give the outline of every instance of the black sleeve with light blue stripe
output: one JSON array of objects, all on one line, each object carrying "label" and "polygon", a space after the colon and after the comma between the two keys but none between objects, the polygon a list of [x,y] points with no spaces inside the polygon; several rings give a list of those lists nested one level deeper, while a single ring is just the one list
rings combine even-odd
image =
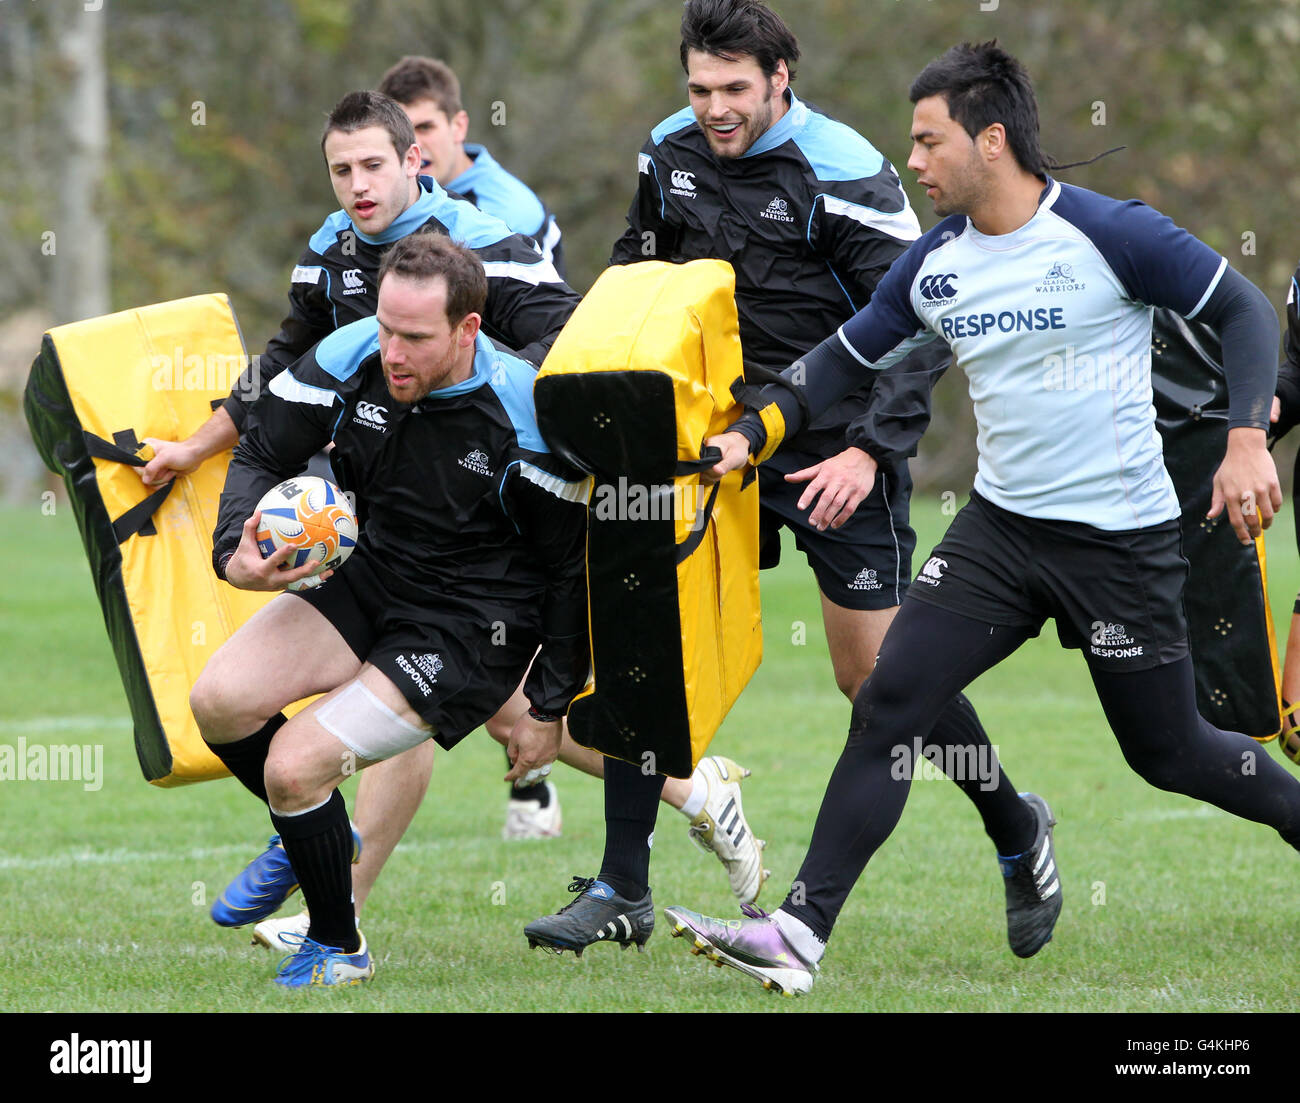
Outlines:
[{"label": "black sleeve with light blue stripe", "polygon": [[[316,361],[323,345],[272,379],[265,393],[251,410],[228,468],[213,538],[213,564],[219,576],[224,577],[224,560],[239,544],[242,527],[254,511],[264,493],[279,482],[304,470],[309,459],[327,444],[342,409],[342,398],[331,386],[342,366],[336,362],[334,373]],[[330,336],[357,336],[350,325]]]}]

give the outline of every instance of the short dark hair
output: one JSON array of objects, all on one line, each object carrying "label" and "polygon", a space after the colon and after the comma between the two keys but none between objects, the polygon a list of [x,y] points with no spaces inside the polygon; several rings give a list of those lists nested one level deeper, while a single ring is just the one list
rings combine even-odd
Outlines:
[{"label": "short dark hair", "polygon": [[779,61],[785,61],[791,82],[795,77],[795,63],[800,55],[796,37],[780,17],[758,0],[687,0],[682,19],[680,56],[683,69],[688,71],[688,52],[695,50],[733,61],[742,56],[753,56],[766,77],[774,76]]},{"label": "short dark hair", "polygon": [[388,274],[423,283],[441,276],[447,282],[446,311],[449,323],[454,326],[471,312],[482,315],[486,301],[488,288],[484,268],[476,253],[452,241],[447,235],[430,229],[416,232],[401,239],[388,250],[382,259],[376,283],[377,288]]},{"label": "short dark hair", "polygon": [[460,83],[454,71],[443,61],[423,56],[407,55],[387,70],[378,85],[378,91],[402,105],[409,105],[425,99],[432,100],[449,120],[463,110]]},{"label": "short dark hair", "polygon": [[393,99],[380,93],[369,91],[356,91],[346,95],[336,104],[327,118],[321,140],[322,154],[327,137],[336,130],[348,134],[373,126],[383,127],[391,137],[400,162],[408,150],[416,141],[413,127],[408,116]]},{"label": "short dark hair", "polygon": [[1001,123],[1006,131],[1008,145],[1021,168],[1040,177],[1057,164],[1040,147],[1038,110],[1031,80],[1024,66],[1014,57],[1000,48],[995,39],[981,44],[961,43],[928,64],[910,86],[909,97],[911,102],[938,95],[946,100],[950,117],[958,122],[972,138],[993,123]]}]

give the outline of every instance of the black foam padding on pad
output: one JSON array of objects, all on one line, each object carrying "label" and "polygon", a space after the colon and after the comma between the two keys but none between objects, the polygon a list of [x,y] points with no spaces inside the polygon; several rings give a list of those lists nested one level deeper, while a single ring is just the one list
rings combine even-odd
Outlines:
[{"label": "black foam padding on pad", "polygon": [[646,495],[668,492],[677,462],[677,431],[672,380],[655,371],[616,371],[539,377],[534,393],[539,425],[550,447],[596,477],[588,518],[588,579],[595,692],[574,702],[569,712],[570,732],[579,743],[661,774],[686,778],[692,770],[690,728],[683,672],[682,635],[674,520],[666,509],[655,519],[611,518],[599,504],[612,500],[627,503],[627,485],[643,488]]}]

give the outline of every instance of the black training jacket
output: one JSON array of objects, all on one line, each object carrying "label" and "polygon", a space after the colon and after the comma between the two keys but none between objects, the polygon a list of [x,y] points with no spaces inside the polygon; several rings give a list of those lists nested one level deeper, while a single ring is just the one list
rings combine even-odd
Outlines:
[{"label": "black training jacket", "polygon": [[355,494],[362,525],[359,543],[394,590],[417,602],[425,594],[439,609],[484,625],[500,620],[510,632],[521,628],[538,634],[543,645],[524,686],[529,700],[543,712],[562,714],[585,683],[589,668],[585,551],[587,482],[549,451],[538,430],[532,398],[534,366],[497,348],[480,333],[471,378],[407,406],[392,398],[385,383],[378,346],[378,323],[372,316],[341,328],[273,380],[253,411],[230,464],[214,536],[213,562],[219,575],[263,493],[284,479],[300,473],[310,457],[332,440],[331,461],[342,485]]},{"label": "black training jacket", "polygon": [[[788,94],[788,110],[740,159],[714,157],[689,106],[658,125],[638,156],[638,190],[628,214],[628,228],[613,248],[612,264],[654,259],[678,262],[710,257],[730,262],[736,274],[736,298],[745,364],[784,370],[862,308],[893,261],[921,232],[892,166],[865,138]],[[851,443],[885,460],[912,455],[930,416],[930,387],[949,361],[945,350],[930,349],[913,355],[914,373],[897,374],[878,383],[866,372],[863,387],[843,399],[787,444],[790,450],[831,456]],[[887,420],[868,410],[872,388],[895,388]]]},{"label": "black training jacket", "polygon": [[444,190],[430,177],[420,177],[420,196],[380,236],[362,236],[342,209],[331,214],[314,234],[291,274],[290,312],[260,358],[241,377],[223,406],[241,432],[249,409],[273,377],[303,356],[311,347],[342,326],[374,314],[377,306],[376,276],[384,253],[391,244],[411,233],[427,229],[442,233],[476,252],[484,264],[489,294],[483,315],[483,332],[539,366],[580,299],[526,237],[512,233],[503,222]]},{"label": "black training jacket", "polygon": [[1274,437],[1281,437],[1300,420],[1300,267],[1298,267],[1289,287],[1287,303],[1287,326],[1284,339],[1284,357],[1279,367],[1276,392],[1281,400],[1280,419],[1273,429]]}]

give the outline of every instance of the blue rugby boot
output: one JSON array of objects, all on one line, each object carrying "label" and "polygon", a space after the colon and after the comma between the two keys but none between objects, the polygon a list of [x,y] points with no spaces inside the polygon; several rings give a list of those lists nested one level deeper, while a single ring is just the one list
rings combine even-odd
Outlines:
[{"label": "blue rugby boot", "polygon": [[[229,884],[214,903],[210,911],[211,919],[220,926],[233,928],[259,922],[277,911],[288,897],[298,889],[298,881],[278,834],[270,838],[267,848],[244,868]],[[362,846],[361,836],[353,826],[354,851],[352,859],[353,865],[359,860]]]},{"label": "blue rugby boot", "polygon": [[285,944],[299,946],[296,951],[281,960],[274,983],[288,987],[353,986],[372,978],[375,969],[363,934],[358,951],[349,954],[336,947],[325,946],[303,935],[286,933],[280,937]]}]

